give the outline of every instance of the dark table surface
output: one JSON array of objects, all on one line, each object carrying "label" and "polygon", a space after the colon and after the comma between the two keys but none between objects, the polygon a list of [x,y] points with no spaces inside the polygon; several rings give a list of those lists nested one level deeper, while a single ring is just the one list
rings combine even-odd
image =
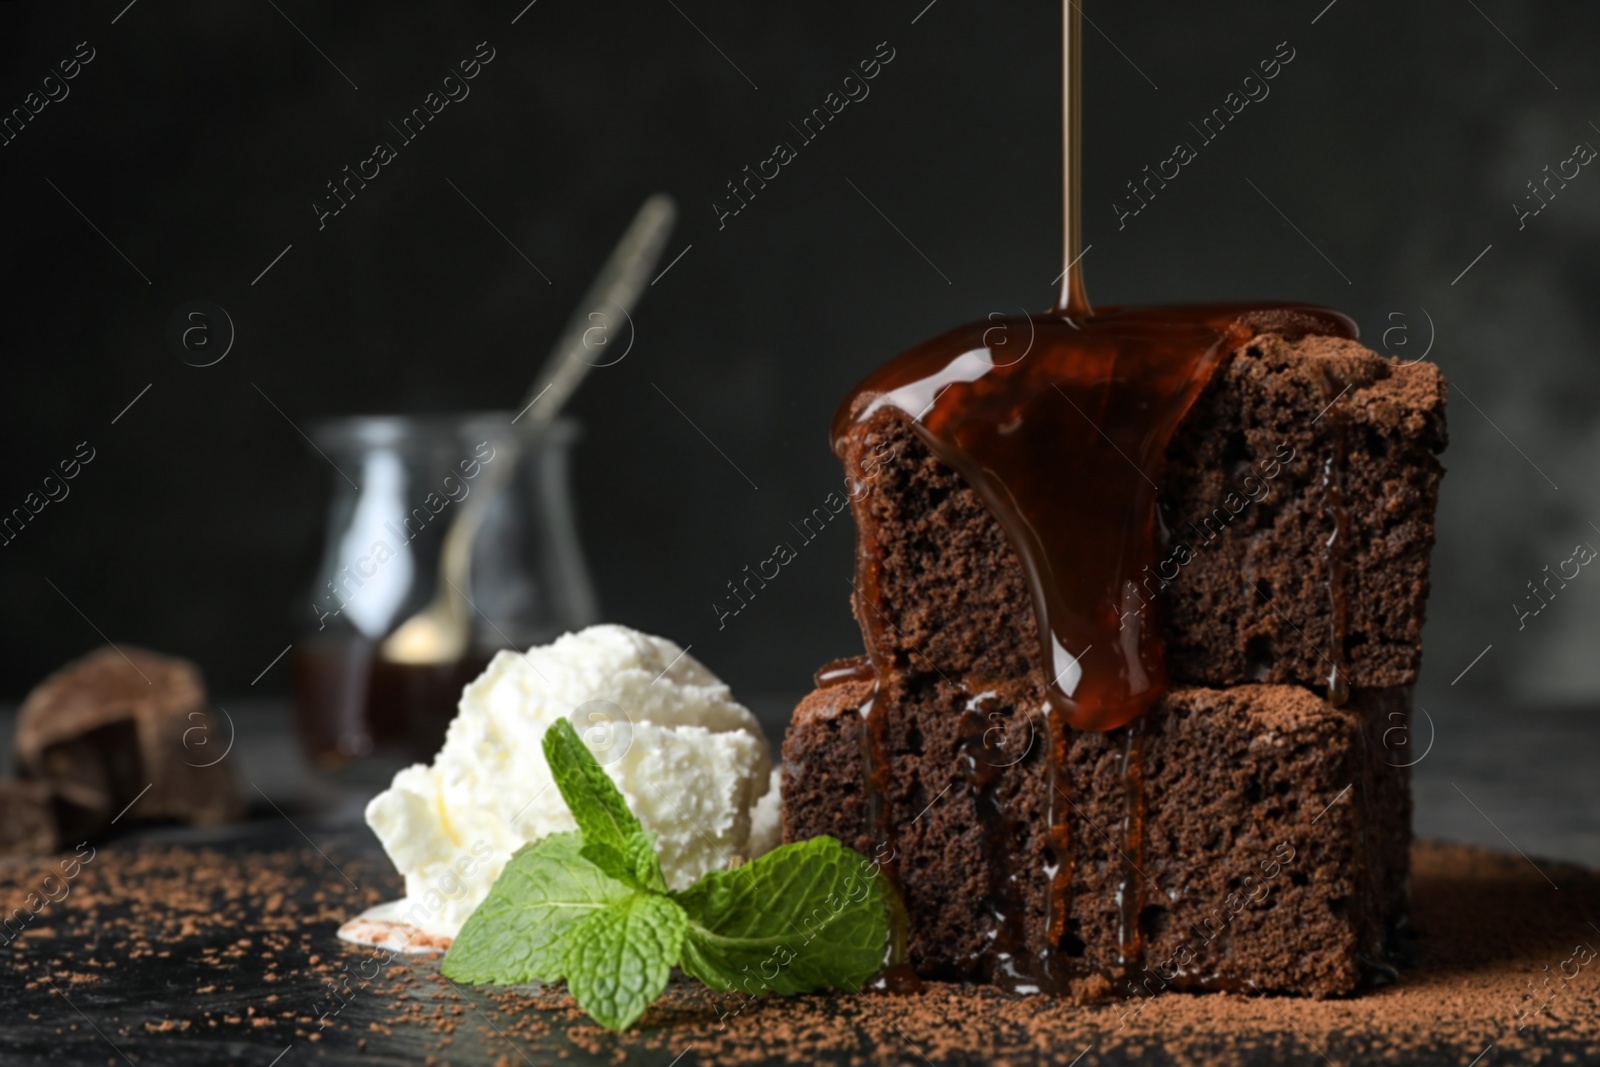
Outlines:
[{"label": "dark table surface", "polygon": [[[221,922],[202,929],[166,956],[140,953],[78,987],[69,964],[107,955],[107,945],[81,933],[22,937],[11,943],[0,992],[8,1010],[0,1035],[0,1064],[174,1063],[290,1064],[307,1058],[334,1063],[523,1063],[678,1063],[704,1062],[693,1049],[671,1048],[671,1040],[608,1046],[584,1026],[569,1040],[566,1009],[551,1007],[549,1034],[534,1044],[504,1032],[506,1021],[485,993],[431,980],[432,962],[398,961],[379,978],[397,989],[407,972],[421,976],[409,996],[442,1016],[458,1008],[465,1023],[442,1046],[437,1026],[394,1026],[393,996],[355,996],[330,1028],[307,1025],[313,1004],[326,997],[325,976],[309,971],[267,978],[267,959],[235,950],[241,927]],[[1600,776],[1593,774],[1592,713],[1576,709],[1507,715],[1460,713],[1418,728],[1415,785],[1418,836],[1483,844],[1497,850],[1600,867]],[[342,877],[370,900],[396,895],[400,882],[359,815],[370,790],[329,785],[312,777],[295,750],[282,706],[259,703],[230,706],[238,730],[231,758],[252,802],[249,822],[207,831],[168,826],[140,828],[108,846],[118,863],[137,869],[140,855],[172,857],[176,846],[230,859],[244,870],[264,858],[283,868],[304,898],[306,921],[285,933],[283,957],[350,954],[331,939],[337,923],[317,887]],[[921,1053],[864,1042],[838,1062],[925,1062]],[[251,1028],[252,1010],[268,987],[300,1016]],[[233,1018],[241,1025],[169,1030],[164,1019]],[[772,726],[788,703],[776,697],[757,707]],[[196,967],[216,972],[216,980],[197,986]],[[0,737],[10,737],[9,717],[0,717]],[[238,902],[219,899],[220,915]],[[1153,1052],[1139,1062],[1169,1062]]]}]

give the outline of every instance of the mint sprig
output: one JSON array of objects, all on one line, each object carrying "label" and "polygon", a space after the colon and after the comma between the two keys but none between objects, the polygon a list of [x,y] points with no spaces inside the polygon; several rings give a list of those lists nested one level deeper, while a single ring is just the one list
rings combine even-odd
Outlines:
[{"label": "mint sprig", "polygon": [[818,837],[777,849],[736,870],[711,872],[675,898],[691,918],[691,936],[685,943],[680,961],[683,970],[715,990],[751,989],[789,995],[824,987],[860,988],[884,965],[888,934],[886,884],[869,862],[831,837]]},{"label": "mint sprig", "polygon": [[543,750],[554,779],[587,844],[609,846],[621,851],[631,835],[642,832],[642,826],[608,776],[567,719],[559,721],[544,734]]},{"label": "mint sprig", "polygon": [[873,863],[829,836],[782,846],[742,867],[710,873],[684,892],[668,892],[652,834],[646,832],[569,722],[560,719],[546,732],[542,746],[556,783],[580,831],[552,835],[518,851],[466,923],[443,961],[442,972],[454,981],[501,984],[565,979],[575,1000],[603,1026],[620,1030],[632,1025],[665,989],[675,965],[715,990],[792,994],[830,987],[859,988],[880,969],[890,940],[890,888]]}]

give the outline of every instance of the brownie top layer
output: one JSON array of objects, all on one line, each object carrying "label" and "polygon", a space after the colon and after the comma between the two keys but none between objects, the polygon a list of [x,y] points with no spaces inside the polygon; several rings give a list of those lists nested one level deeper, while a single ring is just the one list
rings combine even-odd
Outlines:
[{"label": "brownie top layer", "polygon": [[864,381],[835,424],[835,439],[842,444],[850,423],[868,421],[878,408],[893,408],[910,418],[930,448],[977,491],[1008,534],[1030,580],[1052,713],[1076,729],[1107,730],[1127,724],[1145,712],[1167,684],[1158,631],[1127,603],[1143,570],[1158,563],[1157,481],[1162,458],[1179,424],[1231,352],[1257,334],[1260,321],[1306,334],[1352,336],[1355,325],[1339,314],[1322,309],[1223,305],[1194,307],[1131,307],[1075,318],[1056,313],[962,327],[904,353]]},{"label": "brownie top layer", "polygon": [[[1379,687],[1413,684],[1419,661],[1435,503],[1442,470],[1436,455],[1446,444],[1444,379],[1432,364],[1397,365],[1344,337],[1262,335],[1237,346],[1198,397],[1163,455],[1150,465],[1161,518],[1160,557],[1141,571],[1130,599],[1114,608],[1162,631],[1172,682],[1225,686],[1250,681],[1326,686],[1336,670],[1349,685]],[[1054,673],[1038,628],[1026,563],[990,505],[961,472],[940,457],[921,429],[901,410],[881,406],[841,441],[847,473],[864,490],[851,497],[860,537],[855,612],[878,668],[978,676],[984,684],[1044,685]],[[1137,477],[1123,455],[1107,459]],[[1081,419],[1062,399],[1059,416]]]}]

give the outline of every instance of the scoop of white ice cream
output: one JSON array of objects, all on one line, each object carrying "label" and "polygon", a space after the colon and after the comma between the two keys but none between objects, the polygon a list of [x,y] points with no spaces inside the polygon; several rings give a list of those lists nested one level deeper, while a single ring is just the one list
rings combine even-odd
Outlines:
[{"label": "scoop of white ice cream", "polygon": [[431,764],[407,767],[366,808],[366,818],[406,882],[406,901],[397,918],[430,933],[454,937],[517,849],[548,834],[576,829],[542,754],[543,733],[560,717],[570,719],[646,829],[656,833],[666,881],[674,890],[687,887],[708,871],[724,868],[736,857],[750,859],[777,844],[776,782],[765,737],[753,713],[733,700],[726,685],[672,642],[615,625],[599,625],[521,654],[500,652],[480,677],[466,687],[442,748]]}]

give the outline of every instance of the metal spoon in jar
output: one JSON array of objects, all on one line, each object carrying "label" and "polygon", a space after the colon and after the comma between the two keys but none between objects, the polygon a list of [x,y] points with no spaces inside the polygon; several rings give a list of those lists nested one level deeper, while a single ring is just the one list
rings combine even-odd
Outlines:
[{"label": "metal spoon in jar", "polygon": [[[609,326],[604,316],[618,313],[627,318],[647,284],[647,278],[659,260],[676,215],[675,201],[663,193],[647,199],[569,320],[528,393],[522,410],[513,420],[516,446],[530,445],[551,423],[595,363],[594,335],[603,343]],[[494,498],[509,480],[518,459],[516,449],[485,470],[477,492],[465,500],[445,534],[434,598],[428,606],[405,621],[381,643],[379,651],[387,661],[411,664],[441,664],[455,661],[467,653],[471,631],[468,598],[473,543]]]}]

